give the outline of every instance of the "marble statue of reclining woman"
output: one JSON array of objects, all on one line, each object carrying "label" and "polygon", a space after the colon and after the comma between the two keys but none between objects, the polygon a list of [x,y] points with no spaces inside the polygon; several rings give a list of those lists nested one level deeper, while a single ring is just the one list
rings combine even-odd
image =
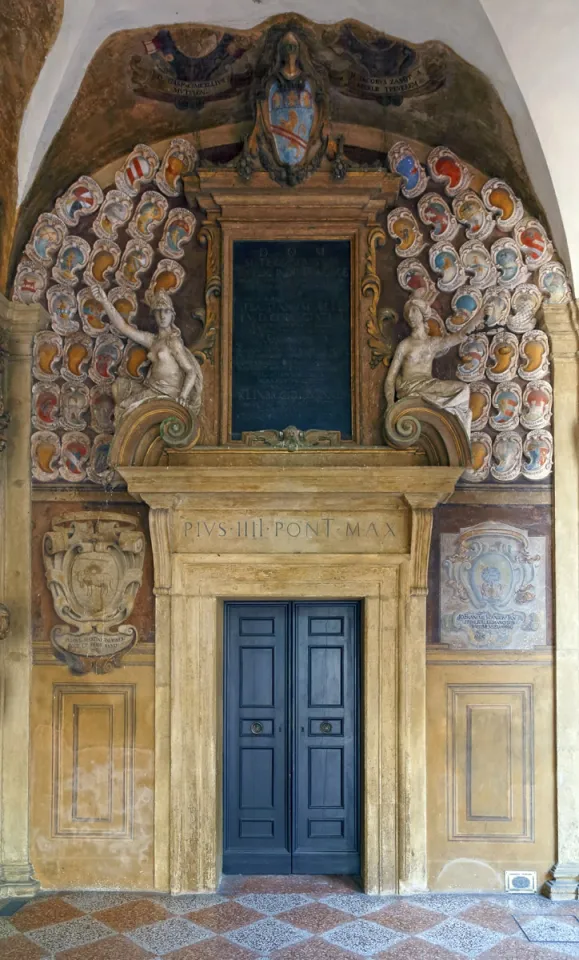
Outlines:
[{"label": "marble statue of reclining woman", "polygon": [[169,397],[188,409],[192,417],[197,417],[201,408],[203,385],[203,375],[199,362],[184,345],[181,333],[175,322],[175,312],[172,302],[166,293],[162,292],[153,297],[150,304],[157,326],[157,333],[143,331],[127,323],[116,309],[101,286],[96,283],[90,283],[90,290],[95,299],[102,304],[113,327],[121,334],[146,348],[150,366],[143,384],[124,376],[119,376],[113,385],[112,391],[115,404],[115,418],[118,419],[131,409],[148,399]]},{"label": "marble statue of reclining woman", "polygon": [[404,317],[411,330],[411,335],[399,343],[390,364],[385,383],[387,411],[392,407],[396,399],[400,400],[410,397],[417,397],[452,414],[458,418],[470,439],[472,415],[469,404],[470,392],[468,384],[460,381],[433,378],[432,371],[434,359],[446,353],[453,347],[463,342],[480,321],[482,310],[478,311],[465,324],[461,332],[440,337],[429,336],[427,323],[430,308],[427,302],[417,297],[407,300],[404,309]]}]

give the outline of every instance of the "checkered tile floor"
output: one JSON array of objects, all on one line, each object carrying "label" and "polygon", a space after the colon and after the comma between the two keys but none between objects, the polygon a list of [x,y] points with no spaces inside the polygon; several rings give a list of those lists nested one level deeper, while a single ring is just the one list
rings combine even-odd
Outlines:
[{"label": "checkered tile floor", "polygon": [[5,960],[189,960],[343,960],[366,957],[394,960],[449,960],[466,957],[481,960],[549,960],[579,956],[579,902],[554,903],[537,896],[517,897],[437,894],[408,897],[369,897],[358,892],[350,880],[334,877],[257,877],[225,879],[219,895],[178,896],[101,892],[41,895],[32,901],[0,901],[0,959]]}]

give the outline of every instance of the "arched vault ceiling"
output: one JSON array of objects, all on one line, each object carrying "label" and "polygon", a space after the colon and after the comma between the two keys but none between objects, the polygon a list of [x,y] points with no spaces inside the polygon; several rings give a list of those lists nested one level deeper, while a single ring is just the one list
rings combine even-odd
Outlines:
[{"label": "arched vault ceiling", "polygon": [[57,36],[63,14],[64,0],[2,0],[0,7],[0,89],[0,289],[4,288],[6,268],[17,211],[18,178],[17,171],[19,134],[26,105],[36,82],[46,55]]},{"label": "arched vault ceiling", "polygon": [[[418,44],[437,39],[456,52],[452,68],[461,81],[468,62],[492,82],[513,125],[516,140],[491,88],[472,72],[473,84],[466,91],[462,113],[457,120],[456,105],[440,95],[415,101],[416,107],[385,108],[383,124],[430,143],[445,142],[490,175],[507,175],[531,207],[543,208],[559,251],[579,277],[579,224],[577,220],[579,185],[570,181],[567,171],[572,169],[579,126],[576,121],[579,85],[574,68],[574,40],[579,32],[579,6],[575,0],[553,0],[548,4],[529,4],[524,0],[415,0],[367,0],[355,3],[350,0],[295,0],[290,6],[276,0],[199,0],[194,10],[173,2],[160,5],[152,0],[127,0],[121,8],[116,0],[65,0],[65,15],[59,36],[44,66],[29,103],[21,130],[18,160],[19,201],[28,194],[22,217],[22,237],[35,217],[75,177],[125,152],[141,136],[146,142],[169,133],[195,128],[189,111],[164,123],[145,100],[132,107],[134,126],[108,139],[109,157],[89,125],[79,133],[77,127],[83,116],[74,112],[85,86],[94,88],[90,108],[113,120],[114,104],[123,101],[129,88],[128,74],[117,71],[114,58],[126,54],[127,61],[144,39],[143,31],[155,25],[178,25],[195,17],[196,23],[213,23],[234,30],[251,28],[266,18],[291,11],[325,24],[352,17],[384,32]],[[96,95],[99,57],[108,83],[99,103]],[[60,171],[60,191],[50,177],[59,175],[58,154],[69,157],[70,167]],[[85,136],[84,155],[75,156],[76,144]]]}]

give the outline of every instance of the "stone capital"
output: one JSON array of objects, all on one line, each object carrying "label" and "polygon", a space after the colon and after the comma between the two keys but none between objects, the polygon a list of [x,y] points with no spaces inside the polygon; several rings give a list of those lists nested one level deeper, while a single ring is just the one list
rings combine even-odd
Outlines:
[{"label": "stone capital", "polygon": [[46,310],[39,303],[29,304],[24,304],[12,302],[0,294],[0,329],[4,331],[8,353],[11,357],[24,359],[30,357],[32,352],[34,337],[37,333],[49,326],[50,318]]},{"label": "stone capital", "polygon": [[554,360],[574,360],[578,359],[579,341],[579,334],[578,311],[576,302],[567,304],[545,304],[543,308],[543,324],[551,342],[551,352]]}]

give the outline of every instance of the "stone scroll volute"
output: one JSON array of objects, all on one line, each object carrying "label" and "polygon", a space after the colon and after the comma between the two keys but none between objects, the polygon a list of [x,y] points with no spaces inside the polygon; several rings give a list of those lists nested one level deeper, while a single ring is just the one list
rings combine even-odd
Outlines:
[{"label": "stone scroll volute", "polygon": [[56,625],[51,632],[51,643],[58,658],[65,661],[73,673],[106,673],[120,665],[120,658],[138,642],[137,628],[124,622],[131,616],[137,592],[142,582],[146,539],[135,518],[123,513],[73,513],[53,521],[52,530],[44,535],[43,555],[46,578],[56,613],[65,625]]}]

